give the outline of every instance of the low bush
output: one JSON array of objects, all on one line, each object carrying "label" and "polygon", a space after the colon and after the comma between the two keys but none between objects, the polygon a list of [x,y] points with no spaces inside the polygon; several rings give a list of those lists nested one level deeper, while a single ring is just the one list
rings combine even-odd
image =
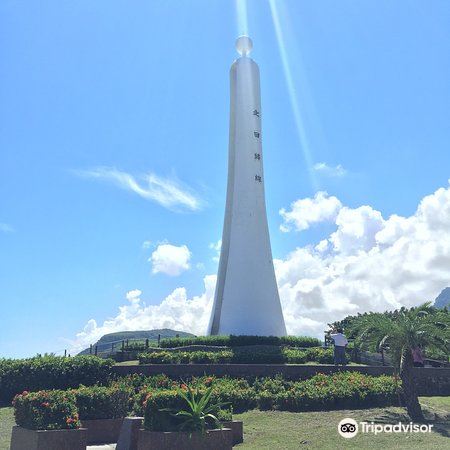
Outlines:
[{"label": "low bush", "polygon": [[25,391],[35,391],[47,389],[60,389],[75,388],[81,385],[106,384],[110,379],[112,366],[115,362],[109,359],[105,360],[94,356],[60,357],[48,356],[25,359],[0,359],[0,401],[10,401],[18,393]]},{"label": "low bush", "polygon": [[28,429],[39,430],[48,430],[69,429],[78,428],[80,424],[75,399],[75,395],[69,391],[52,390],[54,391],[41,391],[29,393],[25,391],[21,394],[16,395],[13,402],[15,418],[17,425]]},{"label": "low bush", "polygon": [[293,348],[287,348],[283,350],[284,357],[286,362],[290,364],[303,364],[309,362],[315,362],[321,364],[333,364],[334,360],[333,352],[333,348],[328,348],[326,349],[319,347],[318,347],[301,350]]},{"label": "low bush", "polygon": [[[392,376],[381,376],[375,377],[362,374],[358,372],[338,372],[331,375],[318,374],[309,379],[300,381],[288,381],[281,377],[256,379],[251,382],[244,379],[206,377],[194,378],[187,384],[203,393],[212,386],[211,401],[215,403],[228,403],[234,412],[242,412],[256,407],[262,410],[274,409],[291,411],[320,410],[382,406],[397,404],[400,387],[400,382]],[[135,412],[142,414],[147,408],[160,409],[178,407],[180,399],[176,396],[181,385],[174,385],[169,389],[156,390],[148,387],[136,395]],[[163,414],[157,416],[156,423],[151,427],[166,427],[171,418]]]},{"label": "low bush", "polygon": [[159,352],[142,353],[138,354],[139,364],[172,364],[179,363],[179,359],[176,352],[168,352],[163,351]]},{"label": "low bush", "polygon": [[286,361],[282,347],[272,347],[253,349],[242,349],[238,348],[233,349],[233,355],[232,362],[238,364],[284,364]]},{"label": "low bush", "polygon": [[162,351],[160,352],[140,353],[138,357],[140,364],[177,364],[184,363],[182,364],[197,363],[209,364],[216,363],[230,363],[234,354],[230,351],[209,352],[205,351],[181,352],[172,352]]},{"label": "low bush", "polygon": [[311,337],[301,336],[286,336],[282,337],[270,336],[240,336],[230,335],[228,336],[205,336],[186,338],[168,338],[161,340],[160,345],[163,348],[173,348],[193,345],[222,346],[233,347],[255,345],[272,345],[281,346],[302,347],[306,348],[320,346],[321,344],[320,340]]},{"label": "low bush", "polygon": [[83,386],[73,391],[75,396],[80,420],[107,419],[111,419],[125,417],[130,409],[130,400],[132,397],[132,390],[129,388],[124,388],[117,385],[113,385],[108,387],[102,386],[93,386],[89,387]]},{"label": "low bush", "polygon": [[180,423],[180,419],[174,417],[170,410],[176,409],[181,410],[184,405],[184,399],[179,394],[178,390],[167,390],[163,391],[147,392],[143,403],[144,417],[144,428],[153,431],[176,431]]},{"label": "low bush", "polygon": [[314,362],[322,364],[333,364],[333,348],[325,349],[318,347],[306,348],[304,349],[272,346],[274,347],[261,347],[253,349],[236,347],[231,350],[219,351],[198,351],[184,352],[174,351],[170,352],[166,351],[145,353],[140,353],[138,357],[140,364],[178,364],[182,363],[223,364],[229,363],[242,364],[303,364],[309,362]]},{"label": "low bush", "polygon": [[360,408],[366,406],[385,406],[394,404],[398,401],[399,383],[394,377],[388,376],[373,377],[354,372],[339,372],[331,375],[318,374],[311,378],[300,382],[293,383],[286,389],[276,394],[274,400],[274,408],[281,410],[300,411],[315,409],[329,409]]}]

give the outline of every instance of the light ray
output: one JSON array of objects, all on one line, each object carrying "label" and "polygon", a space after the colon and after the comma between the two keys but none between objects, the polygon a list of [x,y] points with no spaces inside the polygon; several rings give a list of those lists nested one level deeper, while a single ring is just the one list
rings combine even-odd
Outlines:
[{"label": "light ray", "polygon": [[238,36],[243,35],[249,35],[248,23],[247,4],[247,0],[235,0],[236,13],[237,17],[237,32]]},{"label": "light ray", "polygon": [[319,188],[318,181],[314,174],[313,167],[313,162],[308,137],[304,126],[304,122],[297,97],[295,85],[292,74],[291,66],[287,52],[285,38],[283,34],[278,6],[281,0],[269,0],[270,8],[281,58],[288,91],[297,131],[301,147],[312,187],[316,192]]}]

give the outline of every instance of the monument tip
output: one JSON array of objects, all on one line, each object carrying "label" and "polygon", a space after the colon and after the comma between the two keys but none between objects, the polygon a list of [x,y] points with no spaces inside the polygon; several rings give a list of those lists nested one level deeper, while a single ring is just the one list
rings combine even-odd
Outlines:
[{"label": "monument tip", "polygon": [[247,36],[243,35],[239,37],[238,37],[236,41],[236,49],[241,56],[247,56],[251,51],[253,47],[253,45],[252,40]]}]

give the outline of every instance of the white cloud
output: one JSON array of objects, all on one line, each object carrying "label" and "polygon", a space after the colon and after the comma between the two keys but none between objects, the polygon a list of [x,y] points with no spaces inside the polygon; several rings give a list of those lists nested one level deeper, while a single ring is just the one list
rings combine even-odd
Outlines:
[{"label": "white cloud", "polygon": [[142,243],[142,249],[146,250],[147,249],[151,248],[152,244],[153,243],[149,240],[147,240]]},{"label": "white cloud", "polygon": [[321,162],[314,164],[313,169],[316,172],[325,176],[332,177],[342,177],[346,175],[347,173],[346,169],[340,164],[337,165],[333,167],[324,162]]},{"label": "white cloud", "polygon": [[141,291],[136,289],[127,293],[128,304],[120,307],[117,315],[106,320],[100,325],[93,319],[89,320],[81,332],[76,335],[76,339],[70,342],[71,348],[71,353],[76,353],[94,343],[103,335],[117,331],[147,330],[163,328],[168,328],[181,331],[187,331],[196,334],[201,334],[205,332],[207,326],[212,305],[216,280],[216,275],[209,275],[204,278],[204,294],[188,298],[186,289],[182,287],[176,289],[158,305],[147,305],[141,299]]},{"label": "white cloud", "polygon": [[203,202],[197,193],[176,179],[161,177],[151,173],[146,174],[140,177],[136,177],[128,173],[120,171],[111,167],[99,167],[89,170],[73,171],[79,176],[112,182],[121,188],[135,193],[143,198],[155,202],[168,209],[176,211],[180,209],[197,210],[202,208]]},{"label": "white cloud", "polygon": [[[341,207],[335,218],[336,230],[315,245],[296,248],[283,259],[274,260],[278,284],[288,333],[293,334],[322,336],[327,324],[343,318],[347,315],[365,311],[382,311],[403,306],[411,307],[435,298],[443,288],[450,285],[450,187],[440,189],[421,200],[415,213],[408,217],[393,215],[385,219],[380,213],[369,206],[355,208]],[[118,315],[98,326],[92,318],[78,335],[74,344],[87,346],[105,333],[115,331],[167,327],[201,334],[206,332],[214,292],[215,276],[205,276],[205,293],[189,300],[184,287],[177,288],[157,306],[144,306],[140,300],[140,290],[127,295],[128,304],[120,308]],[[323,220],[329,220],[326,214]]]},{"label": "white cloud", "polygon": [[0,222],[0,232],[7,233],[11,233],[15,232],[15,229],[9,224]]},{"label": "white cloud", "polygon": [[165,243],[159,245],[152,254],[149,260],[152,264],[152,271],[154,274],[159,273],[163,273],[172,276],[176,276],[189,269],[190,267],[189,262],[192,254],[186,245],[177,246]]},{"label": "white cloud", "polygon": [[215,262],[219,262],[221,249],[222,244],[222,240],[220,238],[217,242],[209,244],[209,248],[215,251],[215,255],[211,259]]},{"label": "white cloud", "polygon": [[335,222],[337,226],[337,231],[332,233],[329,240],[333,245],[335,250],[345,254],[358,252],[360,250],[367,251],[374,247],[376,234],[384,228],[385,222],[380,212],[372,209],[370,206],[362,206],[355,209],[344,207],[340,210],[336,218]]},{"label": "white cloud", "polygon": [[434,299],[444,287],[450,285],[450,187],[439,189],[433,194],[422,199],[415,213],[408,217],[393,215],[385,220],[380,213],[369,206],[354,208],[342,207],[335,219],[336,230],[314,247],[310,246],[296,249],[283,260],[275,261],[277,278],[288,330],[292,333],[312,332],[319,336],[327,323],[340,319],[349,314],[366,311],[382,311],[399,307],[403,305],[409,307]]},{"label": "white cloud", "polygon": [[280,227],[281,231],[288,232],[293,228],[299,231],[306,230],[313,224],[328,221],[334,221],[342,207],[341,202],[334,196],[329,197],[328,192],[318,191],[313,198],[306,198],[297,200],[290,205],[290,211],[285,210],[284,208],[279,211],[285,222]]}]

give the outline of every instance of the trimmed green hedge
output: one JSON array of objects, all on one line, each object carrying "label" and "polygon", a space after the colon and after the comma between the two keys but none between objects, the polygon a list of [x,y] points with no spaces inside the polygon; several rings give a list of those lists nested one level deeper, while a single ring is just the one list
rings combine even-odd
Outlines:
[{"label": "trimmed green hedge", "polygon": [[52,390],[54,391],[41,391],[29,393],[25,391],[21,394],[16,395],[13,402],[15,418],[17,425],[28,429],[39,430],[48,430],[69,429],[78,428],[80,425],[77,408],[75,402],[75,397],[73,393],[69,391]]},{"label": "trimmed green hedge", "polygon": [[234,347],[252,345],[272,345],[298,347],[315,347],[321,345],[321,341],[315,338],[303,336],[287,336],[283,337],[269,336],[240,336],[231,335],[227,336],[204,336],[188,338],[170,338],[162,339],[160,343],[160,347],[165,348],[173,348],[194,345],[219,346]]},{"label": "trimmed green hedge", "polygon": [[115,361],[109,359],[107,360],[92,356],[62,357],[46,356],[27,359],[0,359],[0,401],[11,401],[15,394],[25,391],[36,391],[46,389],[60,389],[75,388],[81,385],[105,384],[110,380],[112,367]]},{"label": "trimmed green hedge", "polygon": [[140,353],[138,357],[140,364],[193,364],[197,363],[212,364],[224,364],[228,363],[243,364],[304,364],[308,362],[313,362],[323,364],[333,364],[334,361],[332,348],[326,349],[319,347],[308,348],[304,349],[280,347],[275,347],[248,349],[243,349],[236,347],[230,350],[214,352],[200,351],[185,352],[177,351],[170,352],[166,351],[145,353]]},{"label": "trimmed green hedge", "polygon": [[[132,410],[137,415],[143,415],[146,410],[146,425],[148,429],[163,430],[173,425],[171,417],[159,409],[170,408],[179,408],[183,402],[179,394],[179,389],[187,389],[184,381],[175,381],[163,375],[149,377],[133,375],[115,381],[108,387],[93,386],[67,390],[41,391],[32,393],[24,392],[16,396],[13,402],[17,424],[29,429],[52,429],[75,428],[79,427],[79,416],[83,419],[93,419],[122,417]],[[212,387],[211,403],[227,403],[228,415],[231,411],[240,412],[256,408],[263,410],[270,409],[295,411],[355,408],[392,405],[397,404],[402,382],[397,378],[390,376],[370,376],[355,372],[338,372],[330,375],[318,374],[306,380],[298,381],[288,381],[279,376],[273,378],[251,379],[205,376],[191,379],[188,383],[194,389],[198,388],[201,393]]]},{"label": "trimmed green hedge", "polygon": [[77,406],[80,420],[107,419],[111,419],[125,417],[130,409],[131,404],[130,399],[134,392],[129,388],[122,388],[116,385],[110,386],[91,386],[89,387],[83,386],[72,391],[75,396]]},{"label": "trimmed green hedge", "polygon": [[[401,388],[401,383],[397,378],[390,376],[379,376],[375,377],[362,374],[358,372],[338,372],[330,375],[318,374],[306,380],[298,381],[288,381],[280,377],[259,379],[251,381],[241,379],[206,377],[194,378],[188,383],[191,387],[203,390],[213,385],[212,403],[222,402],[229,403],[233,411],[240,412],[256,408],[263,410],[271,409],[295,411],[340,409],[395,405],[398,401],[398,394]],[[135,396],[134,413],[141,416],[144,412],[150,400],[159,408],[172,408],[178,405],[177,391],[183,383],[176,383],[167,388],[156,389],[152,387],[146,386]]]}]

